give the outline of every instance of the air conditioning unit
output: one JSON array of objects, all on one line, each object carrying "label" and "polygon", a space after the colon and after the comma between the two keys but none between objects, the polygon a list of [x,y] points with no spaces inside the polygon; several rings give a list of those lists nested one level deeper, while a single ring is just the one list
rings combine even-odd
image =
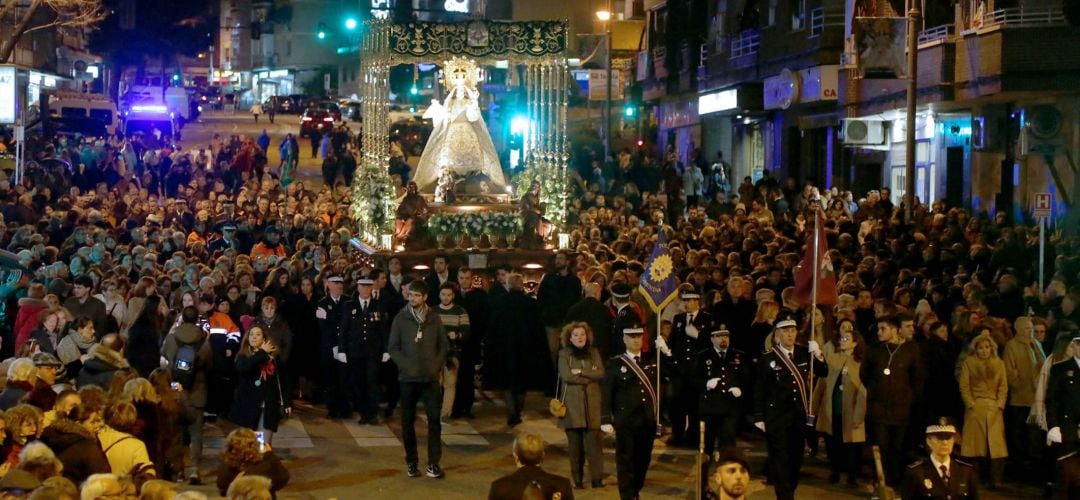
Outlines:
[{"label": "air conditioning unit", "polygon": [[884,122],[880,120],[852,119],[845,119],[843,122],[843,143],[850,145],[879,145],[885,143]]}]

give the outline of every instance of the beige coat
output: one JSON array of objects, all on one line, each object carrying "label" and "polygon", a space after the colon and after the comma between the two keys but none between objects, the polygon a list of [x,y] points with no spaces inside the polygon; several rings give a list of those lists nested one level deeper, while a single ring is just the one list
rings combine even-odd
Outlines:
[{"label": "beige coat", "polygon": [[866,440],[865,420],[867,409],[867,391],[859,376],[860,363],[854,360],[850,354],[841,352],[826,354],[826,362],[829,368],[828,375],[819,385],[824,389],[819,393],[816,430],[825,434],[831,435],[833,431],[833,414],[832,395],[837,383],[842,383],[842,404],[843,408],[842,421],[843,443],[860,443]]},{"label": "beige coat", "polygon": [[[599,429],[601,420],[601,400],[602,394],[600,383],[604,376],[604,363],[598,350],[589,344],[588,355],[584,357],[574,356],[572,347],[566,346],[561,349],[558,355],[558,367],[560,387],[560,395],[566,407],[566,415],[559,420],[559,427],[565,429]],[[574,369],[580,369],[582,373],[575,375],[570,371]]]},{"label": "beige coat", "polygon": [[995,356],[988,360],[980,360],[972,352],[962,361],[959,379],[959,386],[965,410],[961,444],[961,455],[967,457],[978,457],[1003,458],[1008,456],[1004,431],[1003,410],[1006,404],[1008,389],[1004,362]]},{"label": "beige coat", "polygon": [[1018,335],[1006,343],[1004,354],[1004,360],[1008,384],[1008,405],[1013,406],[1029,407],[1034,404],[1037,380],[1042,365],[1045,361],[1045,355],[1029,335]]}]

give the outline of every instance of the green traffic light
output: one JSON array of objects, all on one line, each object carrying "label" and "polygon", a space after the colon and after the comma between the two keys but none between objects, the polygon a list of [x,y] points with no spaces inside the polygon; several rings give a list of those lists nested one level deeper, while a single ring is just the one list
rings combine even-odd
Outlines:
[{"label": "green traffic light", "polygon": [[320,39],[321,40],[326,38],[326,33],[322,31],[319,31],[317,34],[318,39]]},{"label": "green traffic light", "polygon": [[410,90],[410,94],[415,95],[419,94],[418,93],[418,89],[416,86],[412,86]]},{"label": "green traffic light", "polygon": [[633,117],[635,114],[635,108],[632,106],[627,106],[624,108],[624,112],[625,116],[629,117]]},{"label": "green traffic light", "polygon": [[350,30],[352,30],[356,28],[358,23],[356,19],[352,18],[348,18],[345,22],[345,27]]}]

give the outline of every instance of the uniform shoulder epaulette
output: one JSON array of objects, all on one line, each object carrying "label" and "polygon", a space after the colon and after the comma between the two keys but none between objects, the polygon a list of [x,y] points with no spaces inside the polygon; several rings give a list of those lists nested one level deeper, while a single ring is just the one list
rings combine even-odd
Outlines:
[{"label": "uniform shoulder epaulette", "polygon": [[1070,458],[1077,455],[1080,452],[1076,451],[1072,451],[1074,452],[1069,453],[1058,458],[1057,459],[1059,462]]},{"label": "uniform shoulder epaulette", "polygon": [[1051,365],[1054,366],[1067,362],[1073,361],[1074,358],[1070,357],[1071,358],[1068,358],[1056,361]]},{"label": "uniform shoulder epaulette", "polygon": [[922,465],[924,460],[920,459],[906,466],[910,469],[916,468]]},{"label": "uniform shoulder epaulette", "polygon": [[970,468],[974,468],[971,464],[955,458],[951,460],[962,466],[963,466]]}]

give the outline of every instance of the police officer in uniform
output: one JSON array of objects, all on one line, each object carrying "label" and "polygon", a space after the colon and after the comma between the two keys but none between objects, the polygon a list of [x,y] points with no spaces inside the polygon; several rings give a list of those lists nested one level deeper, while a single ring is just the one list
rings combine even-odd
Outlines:
[{"label": "police officer in uniform", "polygon": [[1075,357],[1054,364],[1050,369],[1045,399],[1046,405],[1046,417],[1048,429],[1047,442],[1061,444],[1059,453],[1064,454],[1077,450],[1080,445],[1080,439],[1075,431],[1080,423],[1080,333],[1073,333],[1071,344]]},{"label": "police officer in uniform", "polygon": [[644,329],[640,327],[627,327],[621,333],[626,348],[623,353],[611,358],[607,363],[602,388],[602,404],[601,429],[606,433],[615,433],[616,447],[616,466],[620,499],[630,500],[639,498],[650,462],[657,426],[656,406],[659,396],[656,386],[657,366],[655,358],[642,354]]},{"label": "police officer in uniform", "polygon": [[780,316],[774,326],[774,350],[763,355],[760,360],[754,394],[754,404],[755,426],[765,432],[768,456],[766,466],[769,480],[774,485],[777,499],[795,499],[794,492],[797,486],[804,453],[806,426],[811,423],[808,418],[811,393],[809,385],[811,366],[817,375],[822,376],[827,373],[827,365],[823,362],[820,346],[812,339],[807,347],[796,346],[797,322],[789,316]]},{"label": "police officer in uniform", "polygon": [[339,343],[339,352],[345,352],[346,363],[339,363],[339,383],[348,388],[349,399],[352,405],[361,415],[359,423],[365,425],[378,423],[378,377],[379,369],[385,349],[384,342],[385,333],[388,329],[388,316],[377,301],[372,296],[374,281],[368,278],[359,278],[357,282],[357,294],[355,299],[348,302],[343,309],[341,332],[342,339]]},{"label": "police officer in uniform", "polygon": [[[617,283],[611,286],[611,294],[610,307],[613,318],[612,326],[611,345],[606,348],[614,357],[625,350],[622,342],[623,330],[627,328],[643,328],[645,317],[644,313],[639,306],[630,300],[632,290],[630,286],[624,283]],[[650,352],[649,343],[649,338],[643,336],[642,352]]]},{"label": "police officer in uniform", "polygon": [[343,295],[344,289],[344,279],[339,275],[332,275],[326,279],[327,294],[317,304],[316,315],[319,325],[321,335],[320,358],[322,365],[322,385],[325,390],[328,412],[328,418],[335,419],[348,418],[351,414],[348,396],[339,380],[338,366],[339,362],[335,359],[334,348],[338,346],[342,322],[343,313],[346,301]]},{"label": "police officer in uniform", "polygon": [[669,444],[673,446],[687,446],[696,448],[699,437],[698,426],[698,399],[701,393],[701,386],[693,383],[695,372],[694,367],[699,353],[709,347],[708,333],[713,330],[713,320],[709,314],[700,310],[700,294],[690,290],[682,292],[680,297],[687,312],[675,316],[669,344],[673,353],[671,360],[671,370],[666,373],[670,375],[672,395],[670,410],[672,434]]},{"label": "police officer in uniform", "polygon": [[720,325],[718,329],[710,333],[711,346],[698,354],[693,372],[693,385],[700,394],[698,410],[701,418],[705,423],[705,453],[712,457],[716,441],[720,442],[721,454],[734,452],[742,403],[743,388],[748,380],[749,368],[749,358],[742,352],[730,346],[730,332],[725,325]]},{"label": "police officer in uniform", "polygon": [[947,417],[942,417],[926,428],[926,443],[931,453],[928,459],[917,461],[907,467],[901,492],[902,498],[906,500],[923,498],[944,500],[979,499],[979,490],[975,470],[972,466],[951,457],[957,433],[955,425]]}]

